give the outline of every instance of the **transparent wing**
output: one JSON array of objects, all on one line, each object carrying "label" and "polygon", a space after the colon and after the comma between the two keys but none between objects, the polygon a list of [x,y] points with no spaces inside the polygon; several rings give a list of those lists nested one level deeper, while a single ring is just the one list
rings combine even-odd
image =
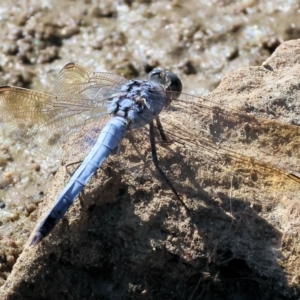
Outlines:
[{"label": "transparent wing", "polygon": [[279,188],[279,181],[285,180],[292,181],[300,186],[300,179],[298,175],[300,171],[300,128],[296,126],[285,124],[270,120],[256,118],[255,116],[237,111],[223,105],[220,107],[215,103],[206,99],[185,94],[182,94],[179,99],[172,101],[172,106],[168,108],[159,115],[166,133],[175,142],[185,146],[192,153],[212,158],[220,163],[220,159],[230,165],[232,170],[237,174],[248,173],[248,182],[264,178],[264,183],[265,187]]},{"label": "transparent wing", "polygon": [[[106,112],[106,106],[105,102],[100,102],[102,106],[96,107],[87,99],[83,99],[80,97],[55,96],[21,88],[8,86],[0,87],[0,119],[1,127],[14,139],[24,141],[43,153],[48,156],[60,159],[63,151],[62,147],[72,136],[78,139],[82,139],[86,130],[87,137],[95,127],[101,127],[109,117]],[[88,145],[83,144],[79,147],[79,141],[77,148],[73,148],[74,152],[72,156],[77,156],[80,160],[92,146],[94,142],[90,139]],[[76,99],[76,106],[74,103]],[[83,104],[78,103],[83,102]]]},{"label": "transparent wing", "polygon": [[82,98],[81,102],[83,102],[83,99],[89,99],[89,103],[92,103],[97,106],[100,99],[106,98],[110,94],[112,89],[116,90],[127,82],[127,79],[121,76],[114,74],[103,72],[92,72],[78,64],[72,62],[67,64],[66,64],[60,72],[54,86],[54,91],[56,95],[75,95],[75,103],[78,99]]}]

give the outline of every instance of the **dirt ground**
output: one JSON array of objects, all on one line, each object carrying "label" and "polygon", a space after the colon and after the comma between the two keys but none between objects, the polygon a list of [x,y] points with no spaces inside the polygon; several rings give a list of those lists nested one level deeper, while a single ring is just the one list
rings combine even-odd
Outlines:
[{"label": "dirt ground", "polygon": [[[63,165],[56,171],[51,161],[35,156],[33,162],[27,149],[6,139],[1,149],[0,164],[2,171],[0,200],[4,203],[1,216],[1,299],[299,299],[299,194],[300,184],[291,178],[290,172],[299,174],[299,104],[300,40],[280,43],[300,36],[297,20],[300,3],[296,1],[275,1],[271,4],[267,1],[215,1],[208,4],[204,1],[187,1],[183,4],[175,1],[127,1],[118,3],[90,1],[80,3],[73,1],[25,1],[14,6],[9,2],[1,4],[1,32],[3,42],[0,64],[1,82],[49,92],[58,72],[66,62],[76,61],[91,69],[113,71],[129,78],[142,77],[154,67],[159,66],[176,71],[183,81],[185,92],[206,97],[184,102],[193,105],[181,112],[180,103],[162,117],[171,135],[171,144],[158,144],[158,155],[163,167],[188,209],[175,197],[169,188],[159,177],[151,161],[151,153],[147,134],[135,133],[133,137],[139,148],[139,154],[126,139],[122,145],[121,156],[111,156],[89,183],[82,194],[50,236],[37,247],[27,247],[26,242],[37,221],[49,208],[68,180],[70,171]],[[205,140],[209,131],[228,152],[206,147]],[[182,128],[183,123],[187,131],[174,131],[174,124]],[[262,163],[244,159],[241,154],[257,159]],[[183,143],[178,143],[185,133],[188,139]],[[236,112],[258,117],[243,117]],[[216,104],[225,112],[215,111]],[[250,138],[243,138],[244,131]]]}]

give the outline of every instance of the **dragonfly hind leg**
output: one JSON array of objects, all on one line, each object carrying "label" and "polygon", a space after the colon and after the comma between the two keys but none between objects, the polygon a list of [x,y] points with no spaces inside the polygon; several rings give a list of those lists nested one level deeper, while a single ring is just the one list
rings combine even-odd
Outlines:
[{"label": "dragonfly hind leg", "polygon": [[[154,125],[152,121],[149,125],[150,125],[149,136],[150,134],[150,140],[152,155],[153,162],[156,168],[164,181],[166,182],[173,192],[178,200],[180,201],[187,211],[189,211],[189,209],[180,197],[173,185],[170,181],[165,173],[161,168],[159,164],[159,162],[157,156],[154,131]],[[161,128],[163,131],[162,125]]]}]

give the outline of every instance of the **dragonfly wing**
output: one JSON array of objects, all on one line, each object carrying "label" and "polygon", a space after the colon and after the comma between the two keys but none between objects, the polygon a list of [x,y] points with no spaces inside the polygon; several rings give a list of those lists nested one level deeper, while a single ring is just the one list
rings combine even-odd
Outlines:
[{"label": "dragonfly wing", "polygon": [[[96,121],[93,115],[97,115],[98,119],[105,115],[106,108],[91,107],[91,103],[84,105],[73,105],[73,97],[68,96],[64,95],[56,96],[16,87],[8,86],[0,87],[0,118],[1,126],[12,138],[26,142],[44,154],[56,159],[60,159],[63,151],[62,146],[75,134],[79,132],[83,135],[83,132],[88,124]],[[78,103],[85,99],[77,98]],[[84,155],[80,154],[79,159]]]},{"label": "dragonfly wing", "polygon": [[58,77],[55,83],[54,90],[56,94],[60,94],[75,95],[74,102],[81,97],[84,99],[88,99],[94,103],[95,105],[99,105],[99,99],[104,99],[111,95],[112,91],[116,90],[124,84],[129,81],[125,78],[115,74],[103,72],[94,72],[90,71],[82,66],[73,62],[66,64],[60,72]]},{"label": "dragonfly wing", "polygon": [[215,103],[206,99],[183,94],[179,99],[172,102],[173,105],[160,114],[160,118],[163,123],[166,133],[178,143],[183,144],[193,152],[209,156],[216,159],[222,158],[223,163],[230,161],[235,173],[248,169],[253,179],[258,176],[266,178],[265,186],[272,185],[274,189],[279,188],[276,183],[279,178],[292,179],[300,183],[300,179],[298,176],[300,169],[300,155],[299,151],[300,143],[300,127],[281,123],[271,120],[259,119],[252,115],[236,111],[224,105],[220,107]]}]

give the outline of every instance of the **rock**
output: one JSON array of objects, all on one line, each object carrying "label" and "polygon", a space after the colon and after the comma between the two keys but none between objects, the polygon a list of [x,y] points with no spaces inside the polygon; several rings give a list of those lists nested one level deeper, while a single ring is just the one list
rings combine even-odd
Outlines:
[{"label": "rock", "polygon": [[[187,206],[189,211],[175,198],[166,184],[162,183],[160,189],[153,190],[154,183],[160,182],[155,169],[148,161],[149,147],[145,135],[135,136],[136,143],[142,145],[140,155],[146,154],[141,158],[128,143],[119,161],[112,156],[90,181],[83,193],[48,237],[36,247],[26,246],[15,264],[11,273],[0,290],[1,298],[18,299],[120,299],[128,298],[146,299],[187,299],[193,295],[204,293],[206,298],[220,298],[224,291],[233,295],[243,295],[248,299],[262,299],[266,294],[273,298],[292,297],[299,293],[295,280],[299,267],[300,252],[298,231],[299,225],[299,184],[289,180],[282,174],[276,174],[275,179],[281,180],[276,184],[269,178],[265,179],[262,175],[268,176],[269,169],[265,169],[265,173],[254,174],[257,166],[236,165],[235,171],[226,173],[228,162],[217,160],[214,156],[209,160],[182,146],[159,146],[158,153],[163,166],[172,166],[172,172],[168,173]],[[262,66],[242,69],[232,72],[224,78],[218,88],[207,96],[206,100],[275,122],[292,124],[298,113],[300,58],[300,40],[284,42]],[[66,168],[62,165],[41,209],[41,216],[50,208],[54,200],[69,178]],[[146,170],[141,181],[137,175],[145,162],[138,164],[146,156]],[[267,160],[270,153],[263,153]]]}]

